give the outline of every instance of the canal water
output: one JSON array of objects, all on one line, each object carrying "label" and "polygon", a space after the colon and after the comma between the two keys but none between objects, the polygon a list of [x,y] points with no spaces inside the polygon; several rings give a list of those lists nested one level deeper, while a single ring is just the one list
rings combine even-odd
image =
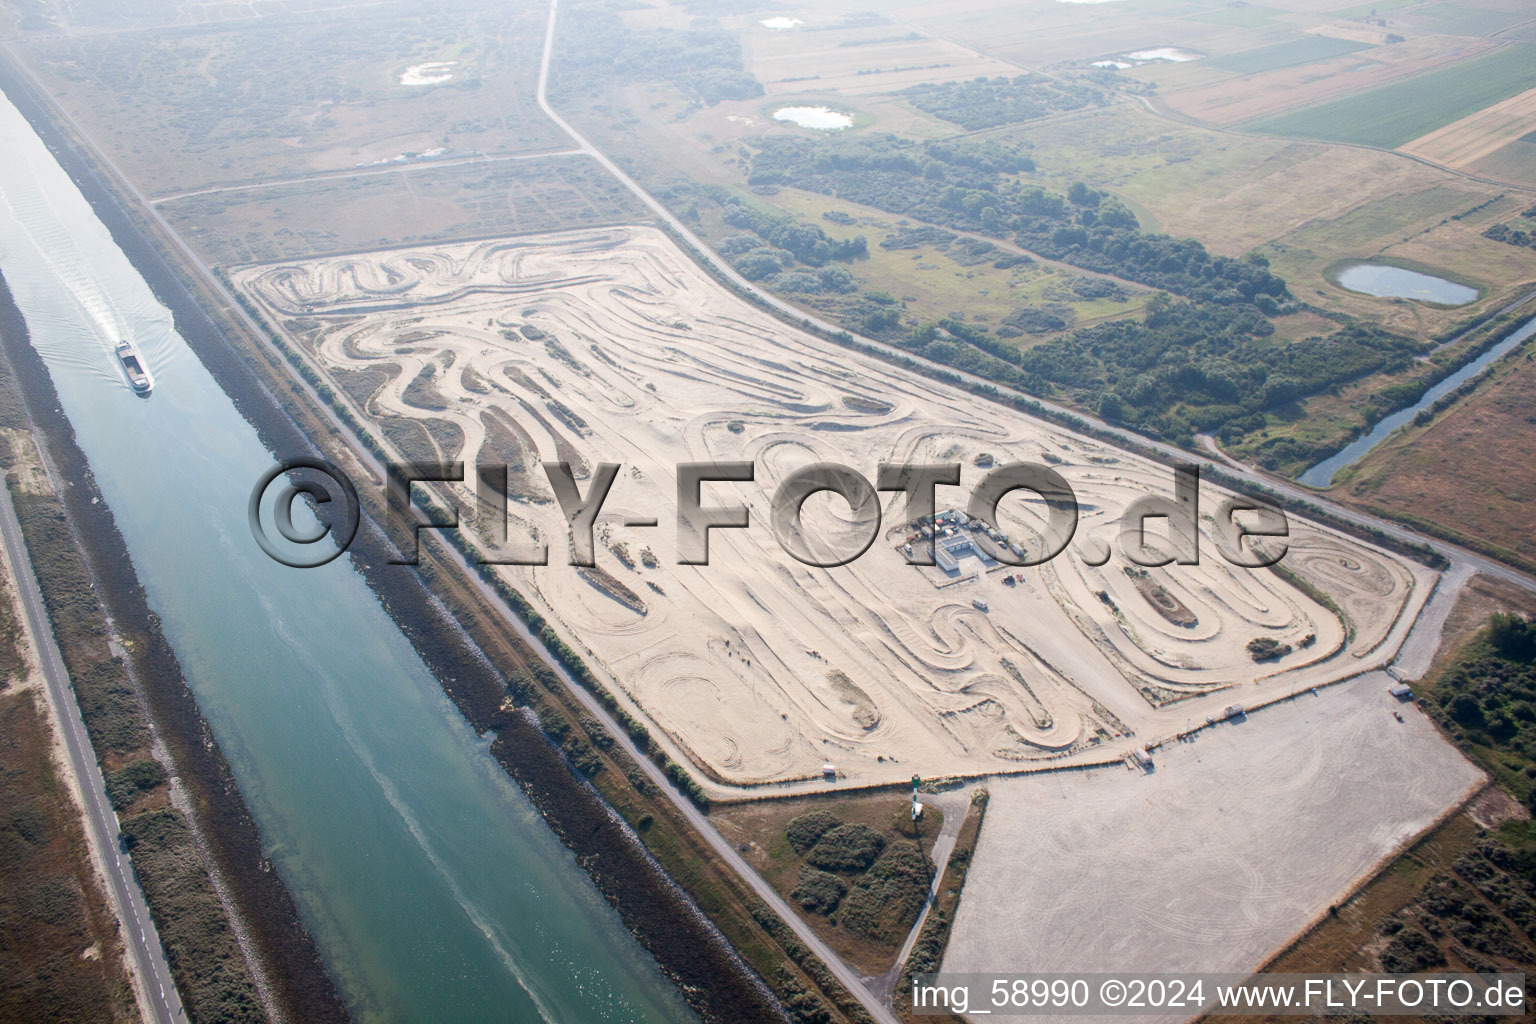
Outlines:
[{"label": "canal water", "polygon": [[1536,317],[1533,317],[1488,351],[1428,390],[1416,404],[1385,417],[1376,424],[1373,429],[1331,457],[1313,466],[1299,477],[1300,482],[1309,486],[1323,488],[1330,486],[1334,478],[1341,470],[1357,462],[1399,428],[1407,424],[1422,411],[1525,341],[1536,333]]},{"label": "canal water", "polygon": [[[0,166],[0,262],[147,592],[276,862],[354,1015],[367,1022],[670,1022],[697,1019],[470,729],[346,558],[314,570],[289,569],[266,558],[252,539],[244,511],[250,488],[274,459],[178,334],[172,320],[16,108],[0,96],[0,137],[10,140]],[[135,341],[157,380],[152,398],[133,395],[112,352],[120,337]]]}]

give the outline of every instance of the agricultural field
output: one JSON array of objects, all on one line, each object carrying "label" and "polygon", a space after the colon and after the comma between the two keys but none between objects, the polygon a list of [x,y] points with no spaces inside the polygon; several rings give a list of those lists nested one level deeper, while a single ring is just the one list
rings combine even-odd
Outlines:
[{"label": "agricultural field", "polygon": [[1517,45],[1373,90],[1244,125],[1247,129],[1264,134],[1292,136],[1396,148],[1536,86],[1536,47]]},{"label": "agricultural field", "polygon": [[[694,765],[717,793],[742,793],[765,784],[821,787],[824,763],[850,785],[1119,759],[1129,744],[1169,735],[1233,702],[1264,701],[1361,671],[1393,651],[1427,594],[1431,573],[1379,551],[1293,521],[1283,573],[1239,569],[1215,558],[1167,569],[1085,561],[1114,548],[1120,513],[1141,496],[1171,489],[1166,469],[799,334],[721,290],[652,228],[615,229],[240,267],[233,282],[406,457],[509,463],[513,541],[549,543],[551,565],[500,569],[678,759]],[[768,529],[767,495],[792,472],[816,460],[871,469],[878,459],[961,462],[971,483],[991,464],[1041,459],[1057,467],[1087,504],[1073,550],[1037,568],[1014,571],[994,554],[1044,546],[1047,528],[1031,504],[1003,503],[996,537],[949,519],[950,567],[906,565],[902,547],[919,531],[893,503],[867,555],[831,572],[810,571],[782,551]],[[708,566],[681,564],[671,529],[678,463],[742,458],[761,467],[757,483],[716,493],[749,506],[756,528],[715,532]],[[599,525],[595,568],[565,565],[565,520],[533,466],[558,457],[587,480],[601,461],[623,465]],[[835,506],[812,500],[802,534],[818,553],[850,528]],[[641,515],[660,515],[660,532],[626,526]],[[462,507],[478,508],[470,485]]]},{"label": "agricultural field", "polygon": [[[1275,76],[1293,75],[1313,88],[1359,88],[1360,82],[1333,79],[1329,67],[1360,68],[1368,81],[1408,78],[1450,60],[1466,60],[1489,42],[1417,30],[1404,42],[1387,43],[1388,28],[1368,23],[1369,10],[1342,14],[1320,26],[1317,13],[1212,6],[1209,18],[1160,19],[1156,5],[1137,5],[1152,20],[1130,19],[1151,39],[1204,55],[1190,61],[1150,60],[1094,80],[1085,64],[1059,61],[1032,71],[1060,76],[1074,88],[1106,80],[1104,103],[983,130],[985,138],[1026,150],[1035,165],[1014,180],[1064,191],[1077,180],[1106,190],[1133,212],[1144,229],[1200,239],[1212,253],[1238,257],[1257,250],[1269,258],[1302,301],[1424,338],[1468,313],[1386,301],[1345,291],[1328,282],[1323,271],[1341,258],[1387,255],[1476,281],[1481,291],[1474,312],[1536,277],[1536,264],[1482,237],[1483,214],[1467,222],[1467,211],[1499,196],[1500,188],[1410,160],[1358,149],[1216,131],[1167,118],[1160,106],[1177,108],[1194,94],[1166,76],[1194,74],[1200,66],[1220,101],[1281,95]],[[1001,5],[971,4],[956,8],[916,8],[886,17],[797,10],[798,26],[774,31],[746,14],[721,21],[741,33],[744,65],[764,82],[766,97],[701,105],[666,83],[632,83],[577,115],[608,150],[623,153],[643,179],[661,186],[682,173],[694,181],[736,188],[745,199],[806,218],[832,235],[837,229],[816,218],[839,201],[803,202],[793,180],[781,183],[779,195],[748,195],[742,189],[758,138],[817,134],[772,121],[774,87],[756,61],[767,53],[798,54],[794,101],[848,111],[855,119],[848,140],[887,130],[918,141],[961,135],[965,126],[943,120],[897,90],[845,92],[829,86],[843,51],[859,52],[859,40],[903,34],[906,45],[928,36],[964,43],[976,53],[1001,57],[1012,25],[1027,21],[1031,32],[1058,42],[1075,32],[1110,31],[1109,6],[1056,5],[1013,20]],[[1009,313],[987,267],[951,268],[945,255],[914,249],[906,262],[888,259],[875,243],[877,210],[852,206],[846,211],[871,241],[869,261],[849,264],[861,288],[908,298],[913,321],[971,309],[988,325]],[[1211,66],[1225,58],[1268,53],[1320,56],[1307,64],[1243,76]],[[846,302],[786,293],[786,297],[833,316]],[[1001,286],[1012,296],[1033,298],[1017,268]],[[706,214],[696,226],[715,242],[729,236]],[[996,30],[985,45],[970,42],[968,24]],[[1156,96],[1137,95],[1137,83],[1158,85]],[[931,69],[932,82],[949,81],[949,69]],[[659,24],[662,13],[627,16]],[[1311,100],[1290,96],[1281,105]]]},{"label": "agricultural field", "polygon": [[[1026,6],[994,2],[954,4],[921,4],[901,12],[902,19],[920,29],[1028,68],[1054,67],[1109,57],[1155,47],[1178,46],[1202,54],[1248,48],[1254,39],[1273,42],[1272,29],[1262,18],[1253,26],[1179,17],[1190,10],[1154,0],[1135,0],[1122,4],[1033,4]],[[1180,70],[1171,61],[1144,64],[1147,75],[1157,77]],[[1214,3],[1205,6],[1208,12],[1219,11],[1226,5]]]},{"label": "agricultural field", "polygon": [[[1380,326],[1424,345],[1466,317],[1503,304],[1536,281],[1532,251],[1503,244],[1483,233],[1522,207],[1498,185],[1385,152],[1219,130],[1176,120],[1166,114],[1205,81],[1222,100],[1256,96],[1285,105],[1297,100],[1273,85],[1284,77],[1315,92],[1401,79],[1474,55],[1492,42],[1441,34],[1431,22],[1380,25],[1366,12],[1318,25],[1315,15],[1215,18],[1201,33],[1225,23],[1225,37],[1159,34],[1183,59],[1118,60],[1124,71],[1095,71],[1070,61],[957,83],[939,69],[921,90],[839,92],[821,87],[848,46],[822,47],[823,37],[854,43],[892,30],[889,20],[799,12],[800,24],[775,31],[749,15],[721,22],[740,31],[744,69],[758,71],[757,54],[799,53],[793,101],[847,112],[853,127],[824,134],[773,122],[773,87],[760,97],[701,104],[674,81],[636,81],[575,105],[578,122],[652,187],[730,260],[749,240],[716,202],[677,184],[682,175],[706,188],[729,189],[728,210],[749,207],[820,232],[836,244],[863,236],[868,254],[832,266],[852,283],[837,291],[779,284],[810,280],[800,267],[754,281],[848,329],[923,349],[925,323],[958,321],[985,334],[979,350],[1008,359],[995,345],[1034,348],[1071,341],[1075,331],[1145,310],[1142,288],[1120,276],[1126,301],[1084,300],[1070,285],[1084,274],[1042,257],[1059,255],[1041,240],[965,224],[957,237],[953,216],[931,206],[903,220],[916,186],[860,192],[809,159],[787,161],[788,170],[763,178],[764,154],[785,152],[780,141],[809,137],[824,154],[981,142],[1028,155],[1022,171],[996,179],[960,175],[968,188],[1044,187],[1066,194],[1077,181],[1101,189],[1134,215],[1144,231],[1200,240],[1213,256],[1266,258],[1299,305],[1271,317],[1275,341],[1308,350],[1339,327],[1309,310]],[[1322,391],[1258,416],[1209,417],[1197,406],[1138,409],[1127,423],[1190,444],[1190,431],[1215,433],[1231,451],[1294,472],[1356,436],[1376,407],[1413,381],[1413,367],[1395,364],[1387,372],[1328,382]],[[1455,308],[1372,296],[1340,287],[1329,271],[1350,258],[1384,260],[1474,287],[1471,304]],[[1011,366],[990,364],[978,372],[1096,413],[1125,407],[1025,360],[1035,379],[1021,383]],[[929,17],[987,17],[985,4],[961,10],[910,12],[896,22],[912,45],[932,29]],[[1081,107],[1040,114],[1057,89],[1102,91]],[[1020,244],[1034,262],[1015,266],[979,257],[984,250],[1012,254]],[[1243,56],[1276,66],[1245,75],[1216,65]],[[677,20],[657,10],[623,15],[639,27]],[[1081,12],[1071,24],[1102,26],[1102,12]],[[1190,19],[1136,24],[1149,33]],[[873,308],[870,295],[896,298],[895,306]],[[1338,80],[1330,69],[1365,75],[1360,81]],[[1048,35],[1059,11],[1050,10],[1039,30]],[[790,46],[796,35],[816,45]],[[996,45],[975,50],[996,57]]]},{"label": "agricultural field", "polygon": [[[1235,78],[1230,72],[1217,79],[1164,89],[1164,102],[1176,113],[1213,125],[1236,126],[1264,134],[1334,139],[1316,130],[1298,131],[1280,121],[1292,117],[1303,119],[1311,109],[1328,110],[1330,102],[1352,102],[1359,96],[1397,84],[1411,84],[1416,78],[1493,49],[1490,41],[1442,36],[1423,36],[1388,44],[1385,29],[1368,33],[1373,49]],[[1414,124],[1392,101],[1384,103],[1384,112]],[[1347,113],[1340,113],[1337,120],[1323,123],[1349,126]],[[1473,111],[1477,106],[1467,105],[1448,119]],[[1438,126],[1426,123],[1416,134]]]},{"label": "agricultural field", "polygon": [[1423,24],[1451,34],[1467,36],[1481,36],[1504,35],[1510,29],[1531,23],[1532,17],[1529,8],[1514,0],[1484,0],[1467,3],[1430,1],[1403,12],[1410,24]]},{"label": "agricultural field", "polygon": [[[1403,152],[1426,158],[1447,167],[1476,168],[1486,158],[1497,154],[1508,145],[1529,142],[1525,137],[1536,133],[1536,87],[1503,101],[1491,105],[1398,147]],[[1536,176],[1536,170],[1531,170],[1524,178]]]},{"label": "agricultural field", "polygon": [[1245,75],[1286,68],[1353,53],[1368,49],[1371,44],[1356,40],[1316,35],[1228,55],[1211,58],[1208,62],[1209,66]]},{"label": "agricultural field", "polygon": [[1533,130],[1477,161],[1471,168],[1476,173],[1519,184],[1536,185],[1536,172],[1531,169],[1536,166],[1536,130]]}]

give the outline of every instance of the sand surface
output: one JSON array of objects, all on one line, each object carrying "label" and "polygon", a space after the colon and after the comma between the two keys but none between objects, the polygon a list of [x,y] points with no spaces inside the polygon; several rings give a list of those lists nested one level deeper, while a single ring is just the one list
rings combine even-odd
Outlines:
[{"label": "sand surface", "polygon": [[1377,863],[1395,852],[1483,779],[1418,710],[1389,697],[1387,674],[1377,672],[1312,695],[1306,694],[1159,751],[1152,774],[1110,768],[991,782],[991,803],[942,969],[947,972],[1249,972],[1336,901]]},{"label": "sand surface", "polygon": [[[1252,704],[1359,673],[1391,655],[1429,591],[1434,574],[1367,545],[1294,521],[1285,567],[1335,604],[1341,615],[1272,571],[1235,568],[1217,555],[1212,515],[1226,494],[1201,487],[1201,564],[1137,570],[1118,552],[1119,515],[1143,494],[1173,495],[1171,470],[791,329],[722,290],[653,228],[624,227],[244,267],[233,281],[328,375],[337,392],[374,423],[416,430],[415,455],[511,465],[510,536],[549,543],[551,565],[501,569],[680,759],[691,761],[721,794],[752,786],[818,787],[827,761],[847,785],[938,775],[976,775],[1108,759],[1180,731],[1233,703]],[[817,460],[846,464],[873,480],[879,461],[961,462],[962,486],[939,489],[939,509],[961,508],[990,463],[1050,463],[1076,490],[1082,517],[1069,548],[1046,566],[1018,569],[966,554],[953,573],[905,564],[901,546],[914,534],[900,494],[883,494],[884,521],[868,553],[842,568],[809,568],[787,555],[769,528],[770,495],[789,472]],[[706,484],[703,504],[749,506],[750,529],[713,531],[709,566],[679,566],[676,551],[676,464],[750,459],[756,482]],[[565,523],[538,463],[571,460],[584,491],[598,462],[623,464],[597,524],[597,573],[568,565]],[[1039,549],[1043,505],[1020,491],[1002,501],[998,523],[1008,542]],[[823,494],[806,503],[807,535],[824,540],[847,530],[847,504]],[[1255,664],[1246,644],[1263,636],[1292,648],[1282,659]],[[489,514],[476,515],[472,475],[458,495],[466,525],[489,526]],[[1108,546],[1110,562],[1094,568],[1083,557]],[[624,525],[654,516],[653,528]]]}]

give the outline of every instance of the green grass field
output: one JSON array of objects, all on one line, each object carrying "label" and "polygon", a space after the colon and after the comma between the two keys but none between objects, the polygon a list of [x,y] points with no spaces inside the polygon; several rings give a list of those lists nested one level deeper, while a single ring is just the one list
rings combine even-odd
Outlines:
[{"label": "green grass field", "polygon": [[1521,45],[1350,97],[1317,105],[1243,126],[1258,133],[1373,145],[1391,149],[1536,85],[1536,47]]},{"label": "green grass field", "polygon": [[1323,36],[1306,36],[1298,39],[1213,58],[1207,61],[1207,65],[1243,74],[1252,74],[1304,64],[1370,48],[1369,43]]}]

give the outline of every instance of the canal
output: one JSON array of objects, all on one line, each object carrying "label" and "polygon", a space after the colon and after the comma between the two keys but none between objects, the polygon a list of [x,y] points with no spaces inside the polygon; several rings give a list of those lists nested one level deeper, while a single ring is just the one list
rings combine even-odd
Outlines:
[{"label": "canal", "polygon": [[[251,537],[244,511],[251,486],[274,459],[186,344],[144,281],[16,108],[0,97],[0,135],[11,140],[0,166],[0,263],[103,494],[116,519],[147,595],[262,831],[263,839],[355,1017],[363,1021],[669,1022],[696,1019],[515,785],[511,784],[346,558],[314,570],[293,570],[266,559]],[[152,398],[133,395],[112,352],[120,337],[135,341],[157,380]]]}]

